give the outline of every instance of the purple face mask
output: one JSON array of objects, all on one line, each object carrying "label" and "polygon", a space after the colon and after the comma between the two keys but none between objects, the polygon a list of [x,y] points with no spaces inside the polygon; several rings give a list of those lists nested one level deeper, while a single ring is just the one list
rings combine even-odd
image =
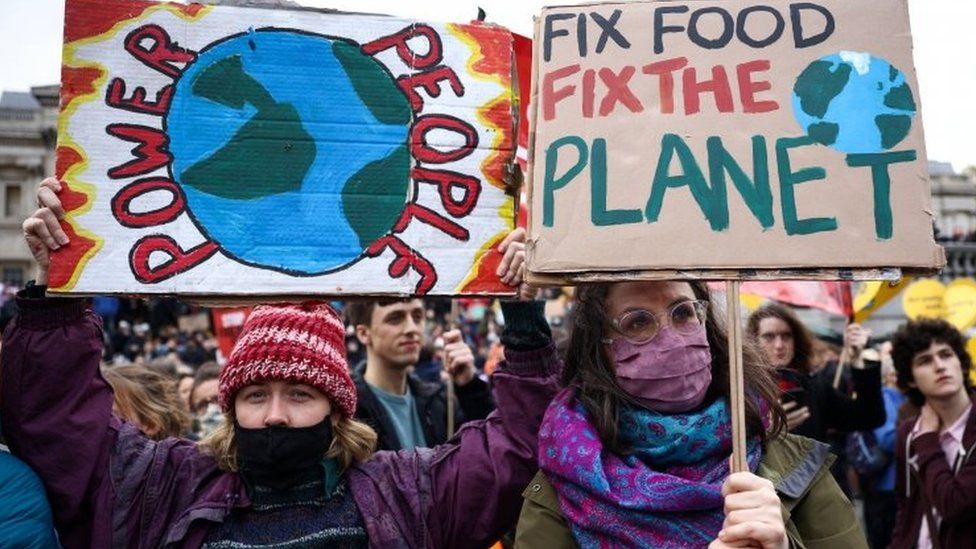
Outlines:
[{"label": "purple face mask", "polygon": [[622,388],[644,406],[654,411],[670,413],[687,412],[702,403],[711,381],[711,355],[704,327],[692,334],[680,334],[668,326],[664,326],[650,342],[640,344],[632,343],[622,338],[615,339],[612,344],[617,380]]}]

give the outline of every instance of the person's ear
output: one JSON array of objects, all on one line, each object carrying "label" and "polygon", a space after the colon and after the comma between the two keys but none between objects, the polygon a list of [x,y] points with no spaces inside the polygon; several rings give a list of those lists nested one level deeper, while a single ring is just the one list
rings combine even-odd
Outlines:
[{"label": "person's ear", "polygon": [[370,333],[369,328],[365,325],[360,324],[355,326],[355,331],[357,339],[362,345],[366,346],[370,346]]}]

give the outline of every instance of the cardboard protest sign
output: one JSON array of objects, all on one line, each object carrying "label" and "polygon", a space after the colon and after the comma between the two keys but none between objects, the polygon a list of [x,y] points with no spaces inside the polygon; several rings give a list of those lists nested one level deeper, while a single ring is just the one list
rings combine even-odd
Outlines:
[{"label": "cardboard protest sign", "polygon": [[720,272],[730,278],[763,277],[763,269],[790,269],[789,278],[803,278],[808,269],[839,270],[892,268],[929,271],[944,265],[944,254],[933,238],[926,159],[906,0],[728,1],[693,0],[595,4],[545,8],[536,22],[528,266],[535,276],[578,281],[688,270]]},{"label": "cardboard protest sign", "polygon": [[431,24],[378,16],[336,14],[310,10],[272,10],[114,0],[67,0],[57,172],[68,188],[61,195],[69,211],[65,225],[72,243],[54,253],[50,290],[62,293],[285,295],[312,294],[476,294],[512,292],[494,276],[501,257],[495,248],[512,228],[515,200],[505,187],[514,158],[516,96],[513,90],[512,37],[504,28],[477,24]]}]

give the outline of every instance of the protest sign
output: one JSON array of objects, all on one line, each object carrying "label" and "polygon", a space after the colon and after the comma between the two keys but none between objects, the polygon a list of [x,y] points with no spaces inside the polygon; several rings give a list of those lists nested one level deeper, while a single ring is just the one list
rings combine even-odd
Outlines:
[{"label": "protest sign", "polygon": [[948,284],[944,297],[946,308],[946,320],[959,330],[964,332],[976,324],[976,286],[972,285],[973,279],[961,279]]},{"label": "protest sign", "polygon": [[721,278],[769,278],[768,270],[789,270],[774,278],[805,278],[809,269],[833,270],[827,278],[859,278],[851,270],[890,268],[924,272],[941,268],[945,256],[933,238],[926,160],[906,1],[888,0],[793,2],[778,0],[765,2],[693,0],[595,4],[545,8],[536,23],[533,88],[528,266],[532,277],[578,281],[709,271]]},{"label": "protest sign", "polygon": [[494,275],[501,258],[495,247],[513,227],[515,199],[506,187],[515,154],[512,36],[503,28],[480,24],[430,24],[380,16],[338,14],[299,9],[275,10],[115,0],[67,0],[57,158],[70,245],[53,253],[50,290],[57,293],[276,295],[335,294],[439,295],[511,293]]},{"label": "protest sign", "polygon": [[923,318],[941,319],[945,317],[947,310],[945,302],[946,286],[939,281],[932,279],[923,279],[915,281],[908,286],[903,295],[902,300],[905,315],[912,320]]},{"label": "protest sign", "polygon": [[229,358],[230,354],[247,318],[251,312],[251,307],[237,307],[235,308],[215,308],[211,309],[211,319],[213,327],[214,336],[217,340],[219,349],[223,358],[225,359]]}]

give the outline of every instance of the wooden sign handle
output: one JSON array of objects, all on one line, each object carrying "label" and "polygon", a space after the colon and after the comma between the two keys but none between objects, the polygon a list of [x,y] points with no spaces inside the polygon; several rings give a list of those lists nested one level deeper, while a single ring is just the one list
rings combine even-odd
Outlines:
[{"label": "wooden sign handle", "polygon": [[[446,426],[448,439],[452,438],[455,431],[455,386],[453,381],[453,377],[449,374],[446,381],[447,407],[447,424]],[[451,307],[449,325],[452,329],[461,329],[459,304],[456,298],[451,300]],[[462,341],[464,340],[462,331]]]},{"label": "wooden sign handle", "polygon": [[744,395],[744,380],[742,364],[743,360],[742,343],[742,331],[740,311],[740,282],[736,280],[726,280],[727,308],[727,326],[728,334],[730,391],[729,395],[732,433],[732,441],[731,472],[739,472],[748,471],[748,464],[746,458],[746,445]]}]

